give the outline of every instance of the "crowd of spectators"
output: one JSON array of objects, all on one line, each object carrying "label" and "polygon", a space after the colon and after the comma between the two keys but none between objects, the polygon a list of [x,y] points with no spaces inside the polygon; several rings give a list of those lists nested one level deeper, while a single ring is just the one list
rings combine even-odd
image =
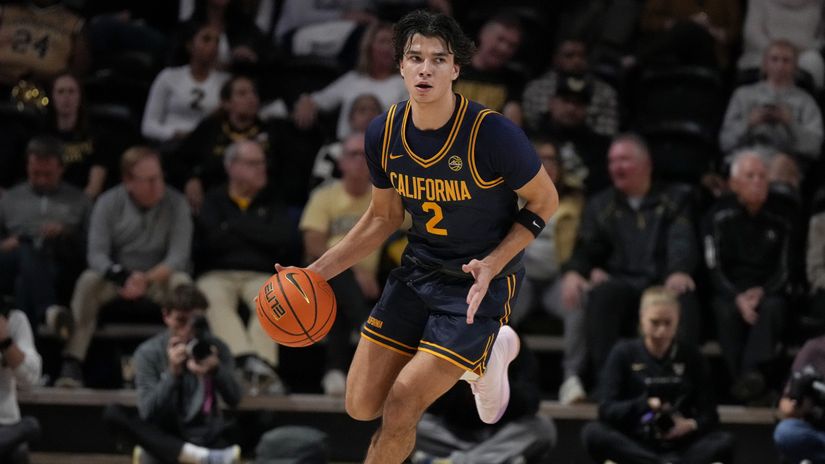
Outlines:
[{"label": "crowd of spectators", "polygon": [[[640,300],[650,286],[660,286],[653,307],[677,308],[671,340],[681,347],[718,339],[724,358],[723,397],[747,404],[787,399],[786,373],[775,368],[785,346],[802,343],[825,327],[825,170],[823,166],[823,0],[645,0],[618,11],[595,0],[560,6],[528,1],[362,0],[327,2],[248,0],[184,0],[139,6],[97,1],[0,0],[0,132],[0,293],[27,318],[35,335],[52,332],[65,344],[52,383],[69,388],[84,385],[84,361],[100,315],[130,300],[166,301],[179,284],[196,284],[209,308],[204,317],[221,341],[220,362],[238,373],[249,394],[288,392],[290,379],[280,378],[278,348],[246,314],[257,289],[275,264],[304,265],[341,239],[369,204],[370,190],[362,136],[371,119],[407,96],[393,56],[392,23],[405,12],[424,7],[455,16],[478,46],[469,65],[462,69],[454,90],[502,113],[525,130],[560,192],[561,208],[526,253],[527,278],[512,319],[517,328],[544,313],[564,320],[563,378],[558,398],[564,403],[601,399],[604,424],[587,429],[584,438],[593,457],[611,458],[612,429],[625,420],[610,403],[623,401],[615,390],[604,396],[600,375],[625,376],[613,364],[643,355],[650,316]],[[341,309],[327,347],[322,390],[341,396],[354,332],[381,290],[388,252],[368,258],[332,281]],[[683,428],[703,444],[716,420],[701,397],[701,415]],[[687,348],[679,353],[699,379],[707,375],[697,354]],[[658,102],[645,97],[655,82],[669,82]],[[439,443],[443,453],[472,453],[472,447]],[[437,410],[422,427],[444,427]],[[781,409],[791,422],[796,410],[785,400]],[[776,439],[785,438],[794,423],[783,422]],[[641,321],[643,341],[620,342],[636,333]],[[530,425],[535,411],[528,407],[523,420]],[[162,452],[180,452],[178,443]]]}]

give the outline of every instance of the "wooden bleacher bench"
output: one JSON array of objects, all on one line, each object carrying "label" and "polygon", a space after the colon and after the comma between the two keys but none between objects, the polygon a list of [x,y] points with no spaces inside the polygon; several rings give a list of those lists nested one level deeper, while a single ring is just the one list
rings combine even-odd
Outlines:
[{"label": "wooden bleacher bench", "polygon": [[[103,406],[114,403],[130,406],[136,406],[136,390],[118,390],[70,389],[40,387],[17,392],[19,404],[95,406]],[[292,412],[345,414],[343,399],[317,394],[292,394],[281,396],[245,396],[237,408],[242,411],[253,411],[266,410]],[[773,408],[720,405],[718,409],[721,423],[753,425],[764,424],[769,425],[774,423],[774,412]],[[593,404],[563,405],[556,401],[544,400],[540,406],[540,411],[557,420],[594,420],[597,416],[597,406]]]}]

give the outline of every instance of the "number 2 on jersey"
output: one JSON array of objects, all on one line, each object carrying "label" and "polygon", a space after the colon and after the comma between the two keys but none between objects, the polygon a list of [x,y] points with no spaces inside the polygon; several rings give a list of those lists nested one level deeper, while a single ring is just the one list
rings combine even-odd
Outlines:
[{"label": "number 2 on jersey", "polygon": [[432,202],[423,202],[422,206],[423,212],[432,212],[433,216],[426,223],[426,230],[430,233],[435,235],[446,236],[448,235],[447,229],[437,227],[438,223],[443,219],[443,211],[439,204]]}]

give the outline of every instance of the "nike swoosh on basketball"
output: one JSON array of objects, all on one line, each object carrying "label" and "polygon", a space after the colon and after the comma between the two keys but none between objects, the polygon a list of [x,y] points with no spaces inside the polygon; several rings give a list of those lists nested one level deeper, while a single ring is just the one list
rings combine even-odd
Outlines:
[{"label": "nike swoosh on basketball", "polygon": [[287,281],[288,281],[294,286],[295,286],[302,296],[304,300],[308,303],[310,302],[308,297],[307,295],[298,283],[294,277],[295,273],[287,273],[286,276]]},{"label": "nike swoosh on basketball", "polygon": [[390,160],[394,160],[400,158],[404,156],[403,154],[390,154],[389,157]]}]

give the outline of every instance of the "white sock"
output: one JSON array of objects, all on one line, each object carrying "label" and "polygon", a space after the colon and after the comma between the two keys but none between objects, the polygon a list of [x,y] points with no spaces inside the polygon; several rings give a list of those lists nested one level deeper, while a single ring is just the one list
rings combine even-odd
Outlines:
[{"label": "white sock", "polygon": [[188,442],[184,444],[178,457],[178,462],[185,464],[199,464],[208,456],[209,450],[206,448],[192,444]]}]

